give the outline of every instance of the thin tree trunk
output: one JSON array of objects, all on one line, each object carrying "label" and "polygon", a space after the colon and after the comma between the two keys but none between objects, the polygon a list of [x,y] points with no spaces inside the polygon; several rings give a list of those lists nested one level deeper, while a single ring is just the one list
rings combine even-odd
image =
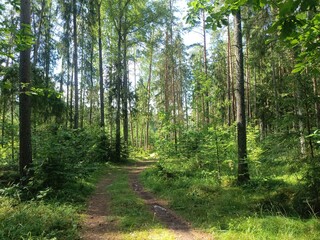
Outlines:
[{"label": "thin tree trunk", "polygon": [[46,1],[47,0],[42,0],[41,6],[41,10],[39,18],[39,26],[38,28],[39,30],[37,34],[36,44],[34,46],[34,50],[33,57],[34,65],[36,66],[38,59],[38,51],[40,44],[40,38],[42,35],[41,33],[42,27],[44,16]]},{"label": "thin tree trunk", "polygon": [[227,26],[228,30],[228,34],[227,51],[227,84],[228,102],[228,126],[231,126],[232,112],[231,92],[231,64],[230,57],[231,59],[230,36],[230,29],[229,25]]},{"label": "thin tree trunk", "polygon": [[[296,91],[297,109],[298,124],[299,128],[300,142],[300,152],[302,156],[305,156],[306,154],[306,146],[305,131],[305,127],[303,119],[304,117],[301,99],[302,99],[301,88],[302,83],[301,83],[299,78],[297,82]],[[297,76],[297,78],[301,77],[299,76]]]},{"label": "thin tree trunk", "polygon": [[205,20],[206,20],[205,16],[205,12],[203,9],[202,13],[203,21],[203,42],[204,46],[203,50],[204,50],[203,56],[204,66],[205,79],[205,83],[204,106],[203,112],[204,114],[204,120],[205,118],[204,125],[205,123],[204,127],[206,130],[208,126],[210,121],[209,114],[210,110],[209,109],[209,105],[208,96],[209,96],[207,84],[208,76],[207,51],[207,47],[206,31],[206,27]]},{"label": "thin tree trunk", "polygon": [[246,84],[247,106],[247,110],[248,122],[252,116],[251,115],[251,111],[250,90],[250,76],[249,59],[249,32],[246,36]]},{"label": "thin tree trunk", "polygon": [[230,71],[231,87],[232,105],[232,111],[233,121],[237,120],[236,119],[236,102],[235,91],[234,86],[235,86],[234,82],[234,78],[233,76],[234,72],[234,68],[233,55],[232,50],[230,29],[228,26],[228,45],[230,56]]},{"label": "thin tree trunk", "polygon": [[[125,26],[123,37],[123,55],[124,53],[123,60],[123,66],[124,64],[123,71],[123,91],[122,89],[123,95],[122,100],[123,108],[123,112],[122,110],[123,116],[123,135],[125,147],[126,149],[128,145],[128,135],[129,137],[128,128],[128,90],[129,92],[128,85],[128,71],[127,64],[128,66],[127,53],[127,26]],[[125,19],[124,21],[126,22],[127,20]]]},{"label": "thin tree trunk", "polygon": [[[272,78],[273,86],[274,96],[275,112],[275,116],[278,121],[279,118],[279,114],[278,99],[278,89],[276,75],[276,71],[275,66],[273,60],[271,64],[272,66]],[[277,122],[276,120],[276,122],[275,128],[276,130],[278,129]]]},{"label": "thin tree trunk", "polygon": [[105,121],[104,114],[105,116],[104,109],[104,92],[103,73],[102,52],[102,43],[101,24],[101,1],[98,6],[98,25],[99,51],[99,73],[100,97],[100,127],[104,129],[105,125]]},{"label": "thin tree trunk", "polygon": [[13,128],[14,122],[14,111],[15,99],[16,95],[14,94],[14,90],[12,87],[11,92],[11,127],[12,125],[11,130],[11,158],[13,163],[15,159],[14,158],[14,151],[15,143],[14,139],[15,133],[15,129]]},{"label": "thin tree trunk", "polygon": [[[121,159],[121,134],[120,130],[121,126],[120,118],[121,104],[121,95],[122,75],[121,59],[122,41],[122,16],[120,16],[119,19],[119,25],[117,31],[118,35],[117,56],[117,61],[116,66],[117,70],[116,89],[116,117],[115,121],[116,127],[116,135],[115,152],[117,160],[118,161],[122,160]],[[122,4],[122,0],[119,0],[119,9],[121,9]]]},{"label": "thin tree trunk", "polygon": [[73,90],[74,88],[74,80],[73,82],[74,76],[73,78],[74,74],[74,73],[71,69],[71,74],[70,91],[70,112],[69,116],[70,124],[70,128],[73,128],[74,124],[73,118],[74,119],[73,114],[73,110],[74,104],[73,106],[74,102],[73,103],[74,96],[73,98],[74,94]]},{"label": "thin tree trunk", "polygon": [[90,60],[90,92],[89,90],[90,96],[89,113],[89,124],[91,127],[92,123],[92,119],[93,105],[93,96],[92,98],[93,92],[93,54],[94,48],[93,43],[91,47]]},{"label": "thin tree trunk", "polygon": [[146,128],[146,150],[150,149],[149,148],[149,134],[150,110],[151,89],[152,68],[153,58],[153,31],[152,33],[151,42],[150,55],[149,70],[147,86],[147,93],[148,91],[147,100],[147,111]]},{"label": "thin tree trunk", "polygon": [[79,125],[79,102],[78,83],[78,50],[77,31],[77,9],[76,0],[73,0],[73,28],[74,52],[73,56],[74,72],[74,78],[75,96],[74,125],[74,129],[77,129]]},{"label": "thin tree trunk", "polygon": [[2,111],[3,109],[2,116],[2,120],[1,135],[1,137],[2,135],[1,140],[2,138],[1,143],[2,148],[4,147],[5,133],[5,120],[6,116],[7,104],[7,100],[3,93],[2,95],[3,107]]}]

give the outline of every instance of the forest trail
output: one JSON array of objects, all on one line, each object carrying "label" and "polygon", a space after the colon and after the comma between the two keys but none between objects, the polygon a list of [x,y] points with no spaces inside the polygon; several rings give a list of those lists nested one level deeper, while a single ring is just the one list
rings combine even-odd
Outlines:
[{"label": "forest trail", "polygon": [[[192,228],[190,224],[171,210],[170,210],[166,201],[157,198],[152,194],[144,189],[142,185],[139,181],[139,175],[142,171],[156,162],[155,160],[150,160],[148,161],[141,161],[128,165],[119,167],[123,170],[127,172],[129,184],[131,188],[139,198],[141,198],[153,216],[159,220],[168,231],[170,231],[176,240],[210,240],[214,238],[210,235],[199,231]],[[96,190],[89,201],[88,208],[85,214],[85,219],[82,227],[83,229],[81,239],[86,240],[99,240],[124,239],[121,235],[121,231],[117,226],[113,218],[108,218],[111,216],[110,203],[110,197],[106,189],[110,185],[111,185],[115,178],[115,174],[108,173],[97,185]],[[153,237],[149,239],[165,239],[158,236],[155,238]]]}]

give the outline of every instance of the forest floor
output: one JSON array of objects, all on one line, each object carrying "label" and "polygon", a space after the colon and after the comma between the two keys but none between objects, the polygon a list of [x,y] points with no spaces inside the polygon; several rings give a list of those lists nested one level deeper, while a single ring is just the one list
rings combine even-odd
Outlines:
[{"label": "forest floor", "polygon": [[[99,182],[94,193],[91,197],[88,203],[88,208],[85,214],[82,229],[82,235],[81,239],[87,240],[122,239],[175,239],[179,240],[214,239],[211,235],[192,228],[190,224],[170,209],[167,202],[157,198],[151,193],[144,189],[139,180],[139,174],[157,161],[151,160],[148,161],[140,161],[127,165],[120,166],[114,171],[110,171]],[[140,199],[144,206],[153,218],[152,221],[157,221],[161,225],[160,230],[155,231],[151,229],[147,229],[144,234],[137,234],[133,233],[139,228],[124,231],[121,226],[120,218],[115,217],[116,213],[113,210],[112,204],[113,194],[107,189],[111,186],[116,183],[119,172],[127,176],[125,185],[127,185],[136,198]]]}]

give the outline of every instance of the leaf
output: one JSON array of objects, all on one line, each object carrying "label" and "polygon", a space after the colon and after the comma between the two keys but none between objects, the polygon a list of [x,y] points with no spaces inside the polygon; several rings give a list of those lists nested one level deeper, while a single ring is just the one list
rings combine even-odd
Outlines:
[{"label": "leaf", "polygon": [[292,73],[299,73],[305,69],[306,67],[307,66],[303,63],[298,63],[298,65],[297,63],[292,71]]},{"label": "leaf", "polygon": [[289,42],[293,45],[296,45],[300,42],[296,39],[294,39]]}]

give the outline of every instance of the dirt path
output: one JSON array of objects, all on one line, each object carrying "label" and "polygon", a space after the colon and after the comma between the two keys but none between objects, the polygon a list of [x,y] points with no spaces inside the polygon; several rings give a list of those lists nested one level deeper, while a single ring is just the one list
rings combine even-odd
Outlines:
[{"label": "dirt path", "polygon": [[[134,165],[126,166],[124,168],[128,173],[129,179],[129,183],[134,192],[143,200],[155,217],[167,227],[174,235],[176,240],[200,240],[198,239],[208,240],[213,239],[210,235],[196,230],[192,229],[189,223],[188,223],[168,208],[168,203],[162,200],[156,198],[149,192],[145,191],[139,180],[139,175],[142,171],[155,162],[156,161],[144,161],[135,163]],[[109,197],[106,192],[106,187],[112,183],[113,179],[112,175],[109,175],[100,181],[95,192],[89,202],[89,206],[85,216],[85,220],[83,224],[83,230],[82,239],[86,240],[115,239],[121,239],[120,234],[117,230],[114,222],[107,219],[110,214],[108,200],[109,202]]]},{"label": "dirt path", "polygon": [[84,217],[85,218],[82,224],[82,230],[81,239],[86,240],[104,240],[119,239],[117,236],[117,229],[115,225],[112,221],[108,221],[107,216],[110,215],[109,197],[106,192],[106,188],[113,182],[114,178],[110,173],[97,184],[96,189],[94,193],[90,199],[88,203],[88,207]]}]

